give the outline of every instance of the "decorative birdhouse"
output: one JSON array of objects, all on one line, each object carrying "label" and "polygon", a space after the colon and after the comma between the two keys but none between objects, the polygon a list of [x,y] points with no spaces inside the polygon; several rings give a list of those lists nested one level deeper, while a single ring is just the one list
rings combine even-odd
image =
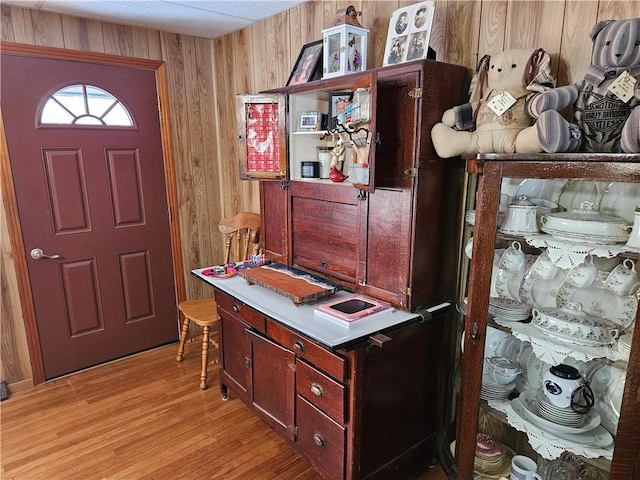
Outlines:
[{"label": "decorative birdhouse", "polygon": [[343,24],[323,30],[323,79],[335,77],[353,73],[366,71],[367,44],[367,37],[369,30],[347,24]]}]

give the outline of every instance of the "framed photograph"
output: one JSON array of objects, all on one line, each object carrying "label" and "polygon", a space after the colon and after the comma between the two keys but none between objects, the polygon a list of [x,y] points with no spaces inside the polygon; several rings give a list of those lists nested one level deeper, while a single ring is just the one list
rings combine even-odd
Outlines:
[{"label": "framed photograph", "polygon": [[329,105],[328,118],[328,128],[331,129],[336,127],[338,123],[343,125],[347,124],[348,108],[352,96],[352,92],[334,92],[328,94]]},{"label": "framed photograph", "polygon": [[298,131],[316,131],[321,129],[322,116],[321,112],[301,112],[299,115]]},{"label": "framed photograph", "polygon": [[429,58],[429,43],[435,8],[435,1],[425,1],[398,9],[391,16],[383,62],[383,66],[398,64],[404,62]]},{"label": "framed photograph", "polygon": [[322,60],[323,40],[320,40],[304,45],[301,50],[288,80],[287,86],[292,85],[303,84],[315,79],[319,79],[322,71]]}]

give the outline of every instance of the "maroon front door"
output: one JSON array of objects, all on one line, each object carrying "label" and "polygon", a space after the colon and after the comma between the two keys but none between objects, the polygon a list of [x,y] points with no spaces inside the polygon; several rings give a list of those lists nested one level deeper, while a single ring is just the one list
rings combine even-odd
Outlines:
[{"label": "maroon front door", "polygon": [[172,341],[177,338],[177,314],[169,219],[156,85],[155,70],[2,54],[0,73],[2,111],[32,292],[45,375],[47,379]]}]

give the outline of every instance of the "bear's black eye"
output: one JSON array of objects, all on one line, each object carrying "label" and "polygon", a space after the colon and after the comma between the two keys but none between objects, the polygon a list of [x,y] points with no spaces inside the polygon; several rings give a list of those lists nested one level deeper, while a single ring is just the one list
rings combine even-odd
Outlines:
[{"label": "bear's black eye", "polygon": [[517,66],[515,63],[511,65],[512,68],[516,68]]},{"label": "bear's black eye", "polygon": [[640,40],[636,40],[635,45],[635,46],[639,46],[640,44]]},{"label": "bear's black eye", "polygon": [[608,41],[604,43],[606,44],[604,45],[609,46],[611,42],[609,41]]},{"label": "bear's black eye", "polygon": [[489,68],[494,69],[495,67],[495,65],[491,65],[491,67]]}]

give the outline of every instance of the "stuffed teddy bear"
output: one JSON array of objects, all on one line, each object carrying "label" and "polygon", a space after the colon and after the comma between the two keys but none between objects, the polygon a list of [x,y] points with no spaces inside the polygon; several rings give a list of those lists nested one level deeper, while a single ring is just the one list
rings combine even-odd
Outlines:
[{"label": "stuffed teddy bear", "polygon": [[481,59],[471,87],[470,102],[445,111],[441,123],[437,123],[432,129],[432,140],[436,151],[440,157],[447,158],[464,154],[487,153],[532,153],[541,151],[533,121],[526,111],[525,104],[532,96],[552,88],[554,83],[550,70],[550,58],[543,49],[515,49],[504,51],[492,56],[486,55]]},{"label": "stuffed teddy bear", "polygon": [[[537,118],[536,126],[541,147],[548,153],[577,151],[611,153],[640,153],[640,18],[623,20],[608,20],[597,23],[590,34],[594,44],[591,63],[583,80],[574,84],[553,89],[534,98],[529,105],[530,113]],[[574,106],[573,123],[568,122],[558,111],[570,105]]]}]

